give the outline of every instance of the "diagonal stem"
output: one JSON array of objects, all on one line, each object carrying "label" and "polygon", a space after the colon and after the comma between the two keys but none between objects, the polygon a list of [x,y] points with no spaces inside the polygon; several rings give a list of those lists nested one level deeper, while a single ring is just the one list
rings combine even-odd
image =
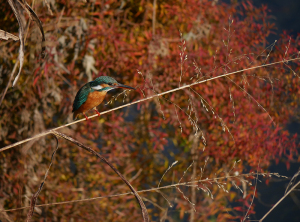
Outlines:
[{"label": "diagonal stem", "polygon": [[64,134],[53,130],[53,131],[50,132],[54,135],[67,140],[86,150],[99,158],[113,169],[121,178],[127,185],[131,190],[135,196],[141,208],[144,221],[147,222],[149,222],[149,216],[146,208],[142,199],[137,192],[129,182],[130,181],[126,180],[124,176],[105,158],[91,148],[72,138]]},{"label": "diagonal stem", "polygon": [[293,186],[278,202],[262,217],[259,221],[260,222],[262,222],[271,212],[276,207],[282,202],[282,200],[286,198],[286,196],[288,196],[300,183],[300,181],[298,181],[298,183]]},{"label": "diagonal stem", "polygon": [[[99,113],[102,115],[133,105],[142,102],[158,97],[174,92],[181,90],[203,83],[211,81],[217,79],[246,71],[253,70],[259,68],[266,67],[278,64],[285,63],[291,61],[300,60],[300,58],[295,58],[293,59],[285,60],[276,62],[248,68],[229,73],[225,73],[225,74],[210,78],[205,80],[194,82],[194,83],[182,86],[168,91],[153,95],[149,97],[132,102],[112,109]],[[76,124],[80,122],[85,121],[85,118],[84,118],[55,128],[34,136],[18,142],[11,144],[0,149],[0,152],[7,150],[24,143],[47,135],[52,133],[52,132],[71,125]],[[96,115],[89,116],[89,119],[94,118],[98,116],[98,114],[94,114]]]},{"label": "diagonal stem", "polygon": [[30,202],[29,213],[28,211],[26,222],[30,222],[33,215],[36,204],[37,199],[44,185],[50,169],[53,163],[53,160],[56,153],[59,147],[58,148],[59,142],[58,144],[58,139],[55,135],[55,137],[57,144],[55,151],[52,153],[51,160],[50,164],[45,174],[43,181],[40,185],[39,189],[38,190],[32,197]]}]

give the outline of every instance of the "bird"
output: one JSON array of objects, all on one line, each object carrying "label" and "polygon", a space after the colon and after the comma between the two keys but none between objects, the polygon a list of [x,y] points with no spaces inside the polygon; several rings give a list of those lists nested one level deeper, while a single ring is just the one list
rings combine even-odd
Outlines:
[{"label": "bird", "polygon": [[135,88],[125,85],[118,83],[114,78],[107,76],[100,76],[94,80],[83,85],[77,93],[74,100],[73,105],[73,120],[76,120],[78,115],[81,113],[85,116],[86,120],[88,120],[88,118],[85,113],[90,110],[95,110],[99,117],[100,115],[96,107],[102,103],[108,91],[118,88],[132,89],[135,90]]}]

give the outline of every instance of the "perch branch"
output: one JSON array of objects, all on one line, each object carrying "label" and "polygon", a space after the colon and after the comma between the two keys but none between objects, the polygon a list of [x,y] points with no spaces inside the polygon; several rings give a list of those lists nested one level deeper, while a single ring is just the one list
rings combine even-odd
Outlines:
[{"label": "perch branch", "polygon": [[[278,64],[285,63],[291,61],[300,60],[299,58],[296,58],[292,59],[281,61],[276,62],[248,68],[221,75],[204,80],[195,82],[194,83],[182,86],[168,91],[153,95],[149,97],[138,100],[106,111],[99,113],[102,115],[133,105],[142,102],[167,94],[181,90],[203,83],[217,79],[246,71],[253,70],[259,68],[266,67]],[[30,141],[47,135],[53,133],[53,131],[59,130],[59,129],[87,120],[84,118],[79,120],[78,120],[58,127],[39,134],[21,141],[11,144],[0,149],[0,152],[10,149],[14,147]],[[89,119],[94,118],[99,116],[96,114],[88,117],[91,118]]]}]

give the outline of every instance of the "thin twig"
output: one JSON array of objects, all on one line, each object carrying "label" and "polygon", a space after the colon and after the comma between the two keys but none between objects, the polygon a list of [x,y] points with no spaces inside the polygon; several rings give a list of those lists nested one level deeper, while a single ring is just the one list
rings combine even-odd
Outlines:
[{"label": "thin twig", "polygon": [[285,191],[285,194],[287,192],[292,185],[293,183],[300,174],[300,167],[298,171],[295,175],[294,173],[294,175],[290,181]]},{"label": "thin twig", "polygon": [[152,33],[153,39],[155,36],[155,30],[156,16],[156,4],[157,0],[153,0],[153,7],[152,22]]},{"label": "thin twig", "polygon": [[[174,184],[168,185],[162,187],[143,190],[137,191],[137,193],[143,193],[155,191],[156,192],[159,190],[174,188],[177,186],[187,186],[191,184],[207,182],[208,183],[212,183],[216,181],[217,180],[230,179],[232,178],[247,177],[256,175],[256,173],[248,173],[246,174],[241,174],[237,176],[236,175],[219,177],[218,178],[206,179],[195,180],[191,181]],[[133,195],[133,193],[132,192],[128,192],[126,193],[125,193],[110,195],[92,198],[77,200],[68,201],[52,203],[37,205],[35,206],[38,207],[44,207],[57,205],[70,204],[81,202],[85,202],[89,201],[98,200],[106,198],[119,197],[127,195]],[[23,207],[12,209],[4,210],[0,210],[0,212],[8,212],[26,209],[30,208],[29,206],[27,207]],[[281,176],[276,173],[272,175],[279,177],[283,177],[285,176]],[[266,176],[266,173],[260,173],[257,175]]]},{"label": "thin twig", "polygon": [[278,202],[262,217],[259,221],[260,222],[262,222],[271,212],[276,207],[281,203],[279,202],[283,202],[281,201],[287,197],[285,196],[288,196],[300,183],[300,181],[298,181],[298,183],[293,186]]},{"label": "thin twig", "polygon": [[50,169],[53,163],[54,156],[56,153],[59,147],[58,145],[59,145],[58,139],[55,135],[55,137],[57,144],[55,151],[53,152],[51,157],[51,161],[47,170],[44,177],[43,181],[40,186],[37,192],[32,196],[30,205],[29,209],[30,207],[29,213],[28,211],[26,222],[30,222],[34,212],[34,210],[36,203],[38,197],[44,185]]},{"label": "thin twig", "polygon": [[172,167],[178,163],[178,161],[176,161],[172,163],[165,172],[161,178],[159,182],[158,187],[159,187],[162,180],[165,175]]},{"label": "thin twig", "polygon": [[[152,99],[160,96],[174,92],[194,86],[203,83],[217,79],[235,74],[244,72],[245,71],[252,70],[263,67],[271,66],[277,64],[279,64],[290,61],[300,60],[299,58],[296,58],[287,60],[283,61],[280,61],[276,62],[248,68],[229,73],[214,77],[212,77],[209,79],[204,80],[195,82],[191,84],[185,85],[171,90],[157,94],[126,104],[106,111],[99,113],[102,115],[127,107],[131,105],[132,105]],[[54,129],[55,131],[60,129],[87,120],[84,118],[79,120],[78,120],[61,126],[34,136],[18,142],[12,144],[4,147],[0,149],[0,152],[10,149],[14,147],[30,141],[47,135],[52,133]],[[94,114],[96,115],[89,116],[89,119],[93,118],[98,117],[98,114]]]},{"label": "thin twig", "polygon": [[57,131],[52,131],[53,134],[59,137],[67,140],[86,150],[96,156],[112,168],[127,185],[131,190],[136,198],[140,206],[142,211],[142,215],[145,222],[149,222],[149,216],[146,208],[142,199],[137,192],[129,182],[108,160],[92,149],[90,147],[86,146],[78,141],[62,133],[56,132]]},{"label": "thin twig", "polygon": [[[10,5],[17,19],[19,26],[19,37],[20,43],[18,60],[20,65],[19,70],[19,71],[13,82],[12,86],[14,86],[15,83],[19,76],[20,76],[24,61],[24,46],[25,48],[24,31],[25,26],[24,22],[21,17],[22,12],[17,8],[17,6],[16,2],[12,0],[8,0],[8,2]],[[19,3],[21,7],[24,4]]]},{"label": "thin twig", "polygon": [[258,175],[258,171],[259,169],[260,159],[258,165],[257,169],[257,173],[255,183],[255,187],[252,199],[250,206],[249,206],[247,211],[243,220],[243,222],[245,221],[249,212],[254,200],[257,187]]},{"label": "thin twig", "polygon": [[0,101],[0,107],[6,94],[11,82],[17,67],[19,63],[19,60],[17,60],[11,73],[6,87],[2,94]]}]

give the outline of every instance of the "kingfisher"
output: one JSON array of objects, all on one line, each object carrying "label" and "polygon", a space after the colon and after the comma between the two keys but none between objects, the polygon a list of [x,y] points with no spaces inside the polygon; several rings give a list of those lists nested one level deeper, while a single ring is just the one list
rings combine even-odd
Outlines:
[{"label": "kingfisher", "polygon": [[96,107],[102,103],[108,91],[109,91],[116,88],[120,88],[131,89],[135,90],[135,88],[125,85],[118,83],[114,78],[107,76],[101,76],[92,81],[87,83],[80,88],[75,97],[75,99],[73,103],[73,119],[76,120],[78,115],[82,112],[85,117],[87,121],[89,119],[88,118],[85,113],[90,110],[95,110],[99,117],[100,115]]}]

